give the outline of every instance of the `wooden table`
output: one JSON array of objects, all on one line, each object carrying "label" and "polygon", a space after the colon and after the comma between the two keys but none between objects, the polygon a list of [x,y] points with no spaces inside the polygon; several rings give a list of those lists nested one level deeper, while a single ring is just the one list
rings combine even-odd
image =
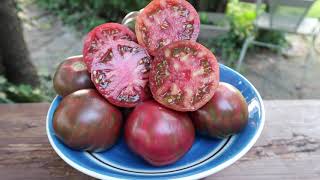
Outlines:
[{"label": "wooden table", "polygon": [[[277,179],[282,180],[302,179],[305,180],[309,179],[320,180],[320,100],[310,100],[296,101],[265,101],[266,113],[266,123],[262,134],[255,146],[241,159],[231,166],[216,174],[206,178],[208,180],[227,180],[231,179],[238,180],[258,180],[262,179],[269,180]],[[14,180],[19,179],[30,180],[36,180],[61,179],[73,180],[93,179],[72,168],[63,161],[58,156],[51,147],[48,141],[45,130],[45,119],[49,104],[22,104],[0,105],[0,180]]]}]

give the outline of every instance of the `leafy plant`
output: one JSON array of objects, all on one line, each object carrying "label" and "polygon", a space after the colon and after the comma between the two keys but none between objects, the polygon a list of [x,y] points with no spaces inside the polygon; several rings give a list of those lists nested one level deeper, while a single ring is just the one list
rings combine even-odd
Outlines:
[{"label": "leafy plant", "polygon": [[66,24],[70,24],[75,26],[76,28],[87,32],[94,27],[107,21],[120,22],[124,16],[128,13],[132,11],[136,11],[144,7],[150,0],[133,0],[129,1],[109,0],[96,0],[92,1],[82,0],[36,0],[40,6],[58,15]]},{"label": "leafy plant", "polygon": [[214,18],[210,18],[208,13],[206,12],[198,12],[200,19],[201,24],[204,24],[218,26],[223,26],[227,24],[225,23],[229,23],[226,20],[226,19],[218,17]]},{"label": "leafy plant", "polygon": [[241,3],[237,0],[230,0],[227,7],[227,13],[226,15],[229,21],[230,25],[230,31],[223,35],[211,39],[204,43],[213,51],[220,56],[224,63],[230,66],[233,66],[235,61],[237,60],[243,43],[246,38],[250,35],[253,34],[254,30],[253,22],[256,18],[255,7],[250,4],[246,3]]},{"label": "leafy plant", "polygon": [[0,103],[4,103],[23,102],[36,102],[49,101],[51,98],[42,92],[41,88],[34,88],[29,85],[22,84],[20,85],[15,85],[9,82],[2,76],[0,76]]},{"label": "leafy plant", "polygon": [[[222,36],[217,37],[205,42],[208,47],[211,47],[212,50],[219,55],[224,62],[229,66],[233,66],[239,57],[240,52],[243,44],[246,38],[250,36],[256,36],[257,40],[282,46],[286,46],[286,41],[283,33],[274,31],[259,30],[258,32],[255,31],[253,23],[257,16],[256,12],[256,8],[254,4],[246,3],[239,2],[238,0],[230,0],[228,4],[227,11],[227,16],[230,23],[230,31]],[[258,11],[263,11],[264,7]],[[205,16],[202,18],[205,19]]]}]

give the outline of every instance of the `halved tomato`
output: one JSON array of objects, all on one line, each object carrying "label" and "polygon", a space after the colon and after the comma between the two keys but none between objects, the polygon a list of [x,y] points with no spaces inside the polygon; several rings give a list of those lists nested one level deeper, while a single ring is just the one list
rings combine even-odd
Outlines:
[{"label": "halved tomato", "polygon": [[195,9],[191,4],[184,0],[154,0],[149,3],[137,17],[136,21],[135,30],[139,44],[140,44],[146,47],[151,55],[155,56],[158,49],[173,42],[180,40],[189,40],[196,41],[200,30],[200,20],[198,15]]},{"label": "halved tomato", "polygon": [[87,65],[89,72],[91,72],[91,68],[96,59],[99,54],[103,53],[104,47],[107,44],[113,41],[120,40],[122,39],[132,41],[136,41],[136,38],[134,33],[127,27],[123,25],[116,23],[105,23],[107,24],[103,24],[96,27],[91,31],[90,31],[86,37],[84,42],[84,46],[83,50],[84,60]]},{"label": "halved tomato", "polygon": [[219,66],[217,61],[212,52],[200,44],[192,41],[188,41],[179,41],[168,45],[159,50],[157,55],[151,63],[150,78],[149,77],[150,88],[154,98],[157,101],[161,104],[169,108],[179,111],[195,111],[207,103],[212,97],[219,83]]},{"label": "halved tomato", "polygon": [[117,106],[124,107],[133,107],[139,103],[149,98],[148,82],[150,65],[151,58],[148,54],[145,48],[132,41],[122,40],[118,40],[110,42],[104,46],[101,54],[97,54],[97,58],[93,62],[95,63],[92,67],[91,79],[100,93],[111,103]]}]

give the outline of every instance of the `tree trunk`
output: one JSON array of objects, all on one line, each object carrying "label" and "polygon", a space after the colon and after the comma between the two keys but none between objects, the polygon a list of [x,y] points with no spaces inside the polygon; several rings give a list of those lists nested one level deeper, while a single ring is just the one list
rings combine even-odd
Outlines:
[{"label": "tree trunk", "polygon": [[2,60],[0,67],[1,71],[1,66],[4,72],[0,72],[0,73],[4,73],[6,77],[9,81],[17,84],[21,83],[28,84],[35,86],[39,85],[39,79],[35,68],[30,60],[28,50],[25,42],[23,37],[23,33],[20,21],[17,15],[14,0],[0,0],[0,21],[1,25],[0,32],[0,56]]}]

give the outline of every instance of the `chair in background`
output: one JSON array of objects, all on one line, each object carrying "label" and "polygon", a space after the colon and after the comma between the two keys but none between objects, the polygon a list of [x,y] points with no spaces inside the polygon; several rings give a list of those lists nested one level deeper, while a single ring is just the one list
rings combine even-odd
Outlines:
[{"label": "chair in background", "polygon": [[[281,32],[298,34],[308,36],[312,36],[311,46],[313,47],[314,41],[316,36],[319,31],[320,24],[318,18],[310,18],[305,16],[314,2],[314,0],[265,0],[266,5],[268,5],[269,12],[258,13],[262,8],[262,0],[256,0],[256,9],[257,17],[254,23],[255,31],[256,33],[259,29],[263,29],[273,31],[281,31]],[[264,42],[260,42],[255,39],[255,35],[251,35],[246,39],[244,43],[238,60],[236,69],[239,71],[242,63],[244,59],[248,48],[250,44],[267,47],[269,48],[280,49],[280,47],[276,45]],[[311,53],[311,51],[307,56],[308,59]]]}]

